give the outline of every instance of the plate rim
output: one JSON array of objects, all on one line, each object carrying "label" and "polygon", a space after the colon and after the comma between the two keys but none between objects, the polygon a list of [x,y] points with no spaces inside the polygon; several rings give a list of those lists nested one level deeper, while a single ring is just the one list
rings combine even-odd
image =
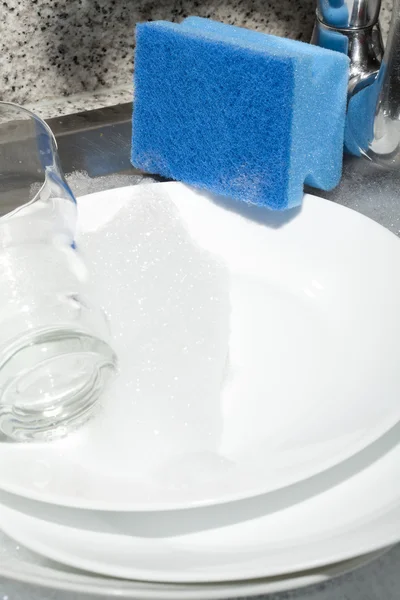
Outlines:
[{"label": "plate rim", "polygon": [[[318,475],[342,463],[347,459],[357,454],[367,447],[375,442],[392,428],[399,421],[400,411],[399,406],[399,415],[389,417],[380,423],[379,427],[361,435],[357,439],[357,443],[351,442],[350,449],[346,446],[347,451],[333,453],[331,460],[327,460],[317,469],[305,474],[304,468],[298,478],[294,478],[288,482],[273,488],[258,486],[247,487],[245,491],[221,495],[217,498],[206,498],[198,500],[187,500],[179,501],[175,499],[165,501],[148,503],[132,502],[113,502],[90,499],[82,499],[78,497],[58,495],[54,497],[35,490],[28,490],[23,486],[4,483],[0,481],[0,489],[25,498],[64,507],[72,508],[116,512],[114,511],[127,512],[135,511],[148,512],[173,511],[191,508],[198,508],[221,505],[244,500],[284,489]],[[319,205],[319,209],[331,211],[336,209],[350,211],[355,218],[362,221],[367,220],[370,226],[388,234],[393,241],[400,242],[400,240],[395,234],[372,219],[351,208],[332,202],[311,194],[304,194],[304,201]],[[139,186],[132,185],[120,187],[115,190],[105,190],[81,196],[77,201],[89,199],[93,197],[106,196],[117,191],[123,194],[137,190]],[[168,188],[172,186],[186,192],[201,194],[200,190],[195,189],[178,182],[162,182],[146,184],[146,189],[154,186]],[[5,443],[0,442],[0,454]]]}]

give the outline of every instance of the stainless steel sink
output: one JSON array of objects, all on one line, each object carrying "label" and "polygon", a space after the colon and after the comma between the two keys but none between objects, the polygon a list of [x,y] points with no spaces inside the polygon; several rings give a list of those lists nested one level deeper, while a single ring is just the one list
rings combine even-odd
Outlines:
[{"label": "stainless steel sink", "polygon": [[[78,195],[124,185],[136,184],[149,176],[134,168],[130,163],[131,123],[131,104],[122,104],[116,106],[48,120],[57,138],[60,156],[64,171],[68,174],[78,171],[87,173],[87,177],[74,177],[69,179],[74,191]],[[352,208],[372,218],[397,234],[400,234],[400,172],[385,171],[365,159],[345,156],[343,177],[340,185],[334,190],[329,192],[308,188],[307,191]],[[151,178],[162,181],[158,176]]]}]

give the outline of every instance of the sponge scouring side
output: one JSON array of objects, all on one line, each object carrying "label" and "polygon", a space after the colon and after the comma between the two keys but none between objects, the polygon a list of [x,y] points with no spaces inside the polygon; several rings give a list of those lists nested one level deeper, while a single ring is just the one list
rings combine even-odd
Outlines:
[{"label": "sponge scouring side", "polygon": [[304,182],[326,190],[334,187],[340,179],[341,173],[348,73],[348,59],[345,55],[305,44],[199,18],[189,18],[179,25],[166,22],[152,22],[137,26],[132,154],[132,163],[143,170],[182,181],[224,196],[276,209],[285,209],[301,204]]}]

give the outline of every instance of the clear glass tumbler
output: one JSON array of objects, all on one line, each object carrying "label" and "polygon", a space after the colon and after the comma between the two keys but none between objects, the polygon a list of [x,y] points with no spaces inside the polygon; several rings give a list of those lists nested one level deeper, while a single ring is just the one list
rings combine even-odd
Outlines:
[{"label": "clear glass tumbler", "polygon": [[108,380],[116,370],[116,357],[109,343],[108,323],[100,308],[93,306],[87,295],[87,272],[74,243],[77,218],[76,201],[64,178],[59,162],[55,138],[46,123],[29,111],[14,104],[0,102],[0,437],[16,441],[49,440],[63,436],[87,420]]}]

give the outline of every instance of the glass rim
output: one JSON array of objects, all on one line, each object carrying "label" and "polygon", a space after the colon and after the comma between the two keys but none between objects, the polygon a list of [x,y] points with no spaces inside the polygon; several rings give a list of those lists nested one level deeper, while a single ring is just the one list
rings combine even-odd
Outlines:
[{"label": "glass rim", "polygon": [[[1,114],[2,107],[10,109],[10,112],[15,110],[15,121],[18,121],[18,112],[28,117],[34,122],[38,123],[40,126],[49,137],[53,146],[55,161],[54,163],[55,169],[52,170],[54,175],[58,177],[63,187],[72,201],[76,204],[76,198],[65,179],[65,175],[59,162],[57,141],[51,128],[44,119],[43,119],[31,110],[17,103],[0,100],[0,112]],[[25,203],[18,206],[4,215],[0,216],[0,222],[16,215],[19,211],[36,202],[46,187],[47,183],[47,169],[44,173],[44,179],[42,184],[32,199]]]},{"label": "glass rim", "polygon": [[45,120],[40,117],[35,113],[31,110],[23,106],[13,102],[3,101],[0,100],[0,108],[3,106],[15,109],[25,114],[30,117],[34,120],[39,122],[44,128],[51,138],[54,144],[56,149],[58,150],[58,145],[56,139],[52,130]]}]

